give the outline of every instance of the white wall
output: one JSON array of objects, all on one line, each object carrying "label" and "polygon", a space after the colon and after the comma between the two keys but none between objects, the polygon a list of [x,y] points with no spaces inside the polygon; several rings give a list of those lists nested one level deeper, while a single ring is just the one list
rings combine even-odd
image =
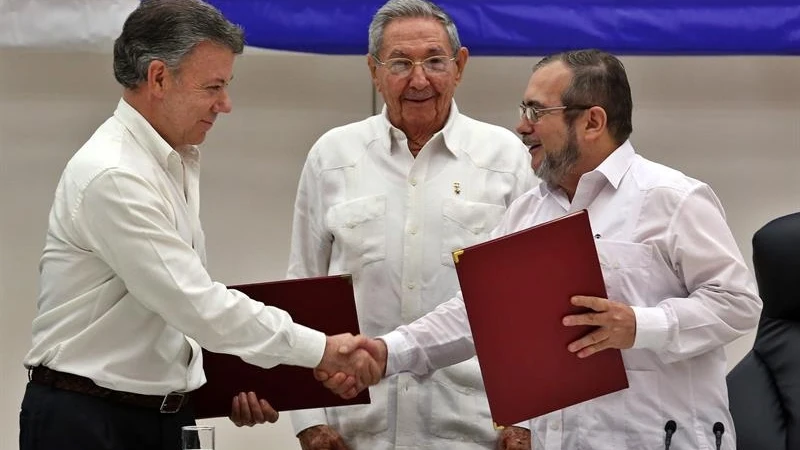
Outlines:
[{"label": "white wall", "polygon": [[[371,90],[363,57],[337,57],[251,52],[238,60],[232,91],[235,113],[218,121],[203,148],[202,211],[212,276],[226,284],[280,278],[285,270],[292,207],[297,179],[308,148],[328,128],[366,117],[372,108]],[[710,183],[725,204],[729,222],[746,258],[750,260],[750,239],[754,231],[773,217],[800,210],[800,93],[795,82],[800,71],[799,58],[639,58],[625,58],[634,91],[635,113],[633,142],[641,153]],[[27,376],[20,362],[30,343],[30,322],[34,314],[37,291],[37,268],[52,192],[65,162],[114,108],[120,92],[111,75],[110,55],[94,53],[53,53],[0,49],[0,306],[0,450],[17,449],[18,409]],[[472,58],[457,96],[461,110],[473,117],[514,128],[517,107],[535,58]],[[238,430],[226,420],[213,421],[218,427],[218,447],[230,450],[258,447],[264,449],[298,449],[286,417],[273,425]],[[740,359],[752,344],[751,336],[728,346],[732,364]]]}]

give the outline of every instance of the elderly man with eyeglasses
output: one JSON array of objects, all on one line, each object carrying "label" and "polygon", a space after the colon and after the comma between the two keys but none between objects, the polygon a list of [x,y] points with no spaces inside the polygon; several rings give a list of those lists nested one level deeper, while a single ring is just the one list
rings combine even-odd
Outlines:
[{"label": "elderly man with eyeglasses", "polygon": [[[381,114],[328,131],[315,143],[307,158],[297,193],[288,277],[309,277],[342,273],[353,273],[361,329],[366,335],[379,335],[419,318],[456,294],[459,287],[450,251],[485,240],[512,201],[536,184],[528,151],[511,131],[469,118],[459,112],[453,99],[468,59],[468,50],[460,44],[456,27],[449,16],[437,6],[425,0],[391,0],[376,12],[369,29],[369,52],[367,62],[374,84],[386,103]],[[406,374],[384,381],[371,389],[371,405],[301,411],[290,415],[303,449],[357,450],[420,449],[478,450],[494,449],[498,440],[522,441],[520,448],[529,448],[527,430],[513,429],[498,433],[493,427],[477,361],[473,359],[425,378]]]}]

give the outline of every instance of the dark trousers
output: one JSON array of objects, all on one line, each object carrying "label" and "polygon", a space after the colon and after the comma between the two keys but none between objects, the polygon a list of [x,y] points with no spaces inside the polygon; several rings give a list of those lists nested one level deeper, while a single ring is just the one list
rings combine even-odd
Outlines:
[{"label": "dark trousers", "polygon": [[157,410],[125,405],[104,399],[29,382],[21,405],[19,445],[19,450],[181,450],[181,426],[195,424],[194,415],[190,407],[185,407],[175,414],[162,414]]}]

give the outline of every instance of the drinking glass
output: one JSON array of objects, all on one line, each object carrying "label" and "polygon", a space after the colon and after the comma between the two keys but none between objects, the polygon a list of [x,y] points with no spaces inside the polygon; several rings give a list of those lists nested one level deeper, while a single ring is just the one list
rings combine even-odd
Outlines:
[{"label": "drinking glass", "polygon": [[214,450],[215,440],[215,430],[214,426],[203,426],[194,425],[190,426],[182,426],[182,450]]}]

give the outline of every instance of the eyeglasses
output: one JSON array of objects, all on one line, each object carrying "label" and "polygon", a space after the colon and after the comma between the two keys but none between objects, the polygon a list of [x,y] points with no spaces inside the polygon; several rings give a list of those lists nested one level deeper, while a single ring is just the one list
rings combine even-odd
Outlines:
[{"label": "eyeglasses", "polygon": [[533,106],[523,104],[519,104],[519,111],[520,119],[525,118],[532,123],[538,123],[543,116],[556,111],[577,110],[584,110],[589,109],[593,106],[582,105],[562,106],[558,106],[542,108],[537,108]]},{"label": "eyeglasses", "polygon": [[455,60],[456,56],[450,57],[442,55],[435,55],[427,58],[421,61],[416,61],[406,58],[393,58],[382,61],[373,55],[373,58],[377,64],[384,66],[394,75],[404,77],[409,75],[415,66],[420,65],[427,75],[434,75],[446,72],[451,62]]}]

